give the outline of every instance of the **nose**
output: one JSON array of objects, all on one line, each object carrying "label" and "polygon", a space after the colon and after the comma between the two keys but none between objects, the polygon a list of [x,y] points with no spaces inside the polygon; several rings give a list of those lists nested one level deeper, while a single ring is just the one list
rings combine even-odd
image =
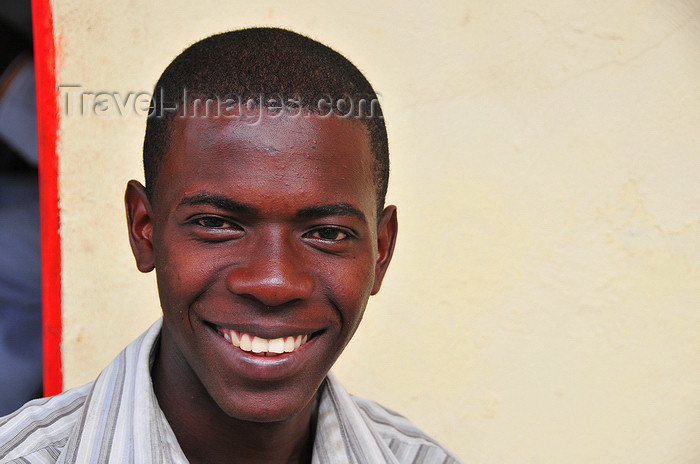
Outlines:
[{"label": "nose", "polygon": [[303,251],[295,247],[294,238],[284,237],[280,232],[265,234],[250,242],[250,246],[245,250],[245,258],[236,266],[229,271],[226,281],[229,291],[241,296],[256,300],[268,307],[273,307],[308,298],[313,292],[314,280],[306,265],[302,256]]}]

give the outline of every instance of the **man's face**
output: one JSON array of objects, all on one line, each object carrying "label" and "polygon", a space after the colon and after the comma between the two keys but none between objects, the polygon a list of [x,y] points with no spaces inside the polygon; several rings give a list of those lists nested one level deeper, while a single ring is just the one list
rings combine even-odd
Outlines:
[{"label": "man's face", "polygon": [[387,208],[381,218],[376,218],[376,190],[372,175],[373,157],[368,135],[361,123],[312,115],[292,117],[284,114],[276,118],[264,117],[256,124],[224,118],[175,118],[171,146],[162,163],[151,205],[142,194],[126,191],[133,248],[141,271],[155,266],[164,321],[159,361],[178,371],[180,391],[205,392],[228,415],[242,420],[273,421],[291,417],[311,401],[319,385],[358,327],[370,294],[377,293],[392,253],[396,232],[395,208]]}]

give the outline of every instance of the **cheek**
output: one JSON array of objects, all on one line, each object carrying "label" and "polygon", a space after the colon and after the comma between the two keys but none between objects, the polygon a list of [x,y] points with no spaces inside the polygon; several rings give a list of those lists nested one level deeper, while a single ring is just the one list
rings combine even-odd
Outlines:
[{"label": "cheek", "polygon": [[206,284],[206,269],[199,260],[195,261],[191,258],[198,255],[189,251],[186,246],[181,245],[177,247],[160,249],[156,257],[156,270],[158,289],[163,309],[166,314],[175,310],[181,311],[201,290]]},{"label": "cheek", "polygon": [[339,308],[347,329],[355,330],[360,321],[369,297],[374,280],[374,265],[369,259],[365,259],[361,263],[359,257],[346,263],[342,266],[337,265],[330,275],[330,279],[326,283],[332,298]]}]

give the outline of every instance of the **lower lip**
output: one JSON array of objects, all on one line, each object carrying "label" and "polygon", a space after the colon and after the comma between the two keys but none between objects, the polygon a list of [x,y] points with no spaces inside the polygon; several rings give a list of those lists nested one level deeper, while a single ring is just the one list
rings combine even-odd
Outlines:
[{"label": "lower lip", "polygon": [[217,339],[212,341],[221,352],[219,355],[229,360],[241,376],[253,380],[274,380],[283,379],[294,375],[301,371],[305,362],[309,358],[318,337],[314,336],[294,351],[278,354],[274,356],[265,356],[261,354],[245,351],[227,341],[214,327],[208,327],[210,335]]}]

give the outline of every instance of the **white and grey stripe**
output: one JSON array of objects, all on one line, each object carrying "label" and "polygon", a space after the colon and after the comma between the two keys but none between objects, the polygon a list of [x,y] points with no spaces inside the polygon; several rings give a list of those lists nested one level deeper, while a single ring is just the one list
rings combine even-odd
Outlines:
[{"label": "white and grey stripe", "polygon": [[[61,464],[107,463],[111,464],[136,463],[141,464],[188,463],[169,424],[158,405],[151,382],[150,371],[154,347],[159,339],[161,320],[128,346],[99,376],[95,382],[65,392],[57,396],[32,401],[16,412],[0,419],[0,463]],[[427,436],[405,418],[370,401],[350,396],[333,375],[328,374],[319,403],[316,435],[312,464],[378,464],[383,463],[460,464],[459,460],[438,443]]]}]

